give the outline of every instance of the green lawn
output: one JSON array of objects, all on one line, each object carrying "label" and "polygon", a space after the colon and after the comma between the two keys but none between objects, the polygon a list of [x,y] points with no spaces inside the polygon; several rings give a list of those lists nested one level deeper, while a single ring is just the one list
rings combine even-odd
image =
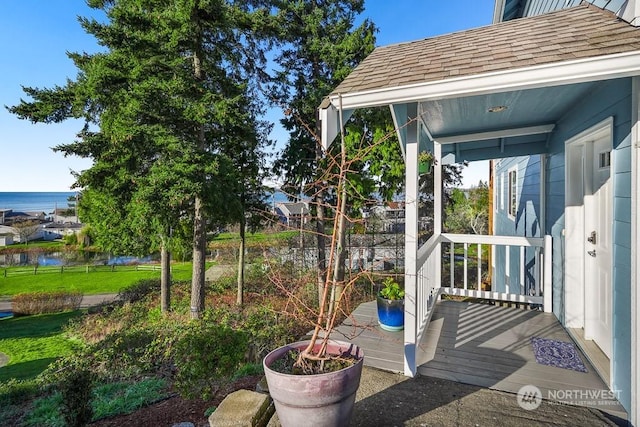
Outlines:
[{"label": "green lawn", "polygon": [[28,379],[36,377],[42,371],[54,360],[59,357],[71,353],[77,344],[63,335],[62,330],[63,326],[72,318],[80,315],[80,311],[5,319],[0,321],[0,352],[4,353],[10,358],[7,366],[0,368],[0,381],[5,381],[12,378],[21,379]]},{"label": "green lawn", "polygon": [[4,252],[13,252],[17,250],[25,251],[31,249],[39,248],[56,249],[62,249],[65,245],[62,241],[33,241],[28,243],[15,243],[9,246],[4,247],[0,248],[0,254]]},{"label": "green lawn", "polygon": [[[160,276],[160,271],[136,271],[133,266],[117,266],[113,271],[109,268],[95,270],[90,268],[88,274],[84,267],[64,270],[61,274],[59,267],[39,268],[37,274],[33,274],[33,269],[29,272],[17,273],[26,270],[25,267],[7,268],[7,277],[4,277],[4,269],[0,269],[0,296],[11,296],[19,293],[49,291],[78,291],[84,294],[117,293],[121,289],[143,279],[156,278]],[[176,281],[190,280],[192,263],[177,263],[172,265],[172,278]]]},{"label": "green lawn", "polygon": [[[286,243],[288,239],[299,235],[299,231],[294,231],[289,230],[273,233],[263,233],[265,232],[249,233],[246,234],[246,242],[248,246],[257,245],[267,245],[265,246],[282,244]],[[239,233],[224,232],[214,238],[210,243],[210,247],[215,248],[228,245],[237,245],[240,241],[240,237]]]}]

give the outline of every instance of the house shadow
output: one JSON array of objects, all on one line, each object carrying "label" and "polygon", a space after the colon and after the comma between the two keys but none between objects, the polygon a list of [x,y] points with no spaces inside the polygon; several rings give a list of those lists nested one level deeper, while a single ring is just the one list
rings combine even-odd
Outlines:
[{"label": "house shadow", "polygon": [[[57,359],[52,357],[50,358],[43,358],[4,366],[0,367],[0,374],[6,378],[14,378],[20,380],[25,380],[35,378],[39,373],[43,371],[52,363]],[[8,363],[11,360],[7,360]]]},{"label": "house shadow", "polygon": [[[458,417],[462,408],[471,414],[460,425],[474,424],[474,410],[481,424],[496,424],[495,419],[484,419],[486,410],[484,400],[497,399],[496,407],[489,410],[502,415],[529,418],[533,415],[518,405],[517,394],[524,385],[536,385],[546,400],[549,390],[567,388],[565,381],[578,385],[580,380],[574,382],[570,378],[586,378],[585,374],[564,369],[544,366],[537,363],[530,343],[533,336],[566,341],[570,340],[553,315],[537,311],[498,306],[485,303],[440,301],[436,306],[431,322],[420,344],[418,376],[410,378],[375,369],[364,372],[351,426],[402,425],[410,421],[416,425],[451,425],[445,417]],[[584,407],[566,407],[587,417],[597,414]],[[554,417],[553,408],[559,406],[545,400],[543,404],[551,408],[546,416]],[[536,412],[536,417],[546,413],[542,410]],[[490,389],[509,393],[493,393]]]}]

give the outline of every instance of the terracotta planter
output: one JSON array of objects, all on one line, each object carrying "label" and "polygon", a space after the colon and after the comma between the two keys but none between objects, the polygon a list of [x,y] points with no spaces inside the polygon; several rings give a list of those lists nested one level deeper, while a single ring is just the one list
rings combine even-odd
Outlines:
[{"label": "terracotta planter", "polygon": [[378,321],[381,328],[388,331],[399,331],[404,329],[404,299],[392,300],[384,298],[379,295],[377,297],[377,303]]},{"label": "terracotta planter", "polygon": [[[279,420],[283,427],[315,426],[313,427],[348,426],[354,406],[356,392],[359,386],[364,357],[362,350],[355,345],[345,342],[331,340],[327,351],[331,354],[349,354],[355,356],[359,359],[357,363],[339,371],[314,375],[295,375],[280,373],[270,369],[271,364],[292,350],[304,350],[310,341],[302,341],[281,347],[267,354],[263,361],[264,370],[270,394],[274,401]],[[322,341],[318,340],[318,347]]]}]

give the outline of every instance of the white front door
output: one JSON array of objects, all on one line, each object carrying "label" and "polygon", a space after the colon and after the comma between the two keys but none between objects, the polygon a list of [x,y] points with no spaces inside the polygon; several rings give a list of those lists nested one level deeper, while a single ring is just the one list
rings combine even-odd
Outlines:
[{"label": "white front door", "polygon": [[611,150],[611,138],[607,135],[588,142],[586,147],[587,157],[585,164],[585,178],[590,181],[585,196],[585,228],[587,241],[585,245],[586,254],[585,265],[585,337],[593,340],[607,356],[611,358],[612,331],[612,207]]},{"label": "white front door", "polygon": [[564,276],[565,326],[572,328],[583,328],[585,339],[593,340],[611,360],[612,338],[612,241],[613,220],[612,216],[613,190],[611,170],[611,156],[613,120],[610,118],[572,138],[566,143],[565,152],[566,183],[565,192],[565,269]]}]

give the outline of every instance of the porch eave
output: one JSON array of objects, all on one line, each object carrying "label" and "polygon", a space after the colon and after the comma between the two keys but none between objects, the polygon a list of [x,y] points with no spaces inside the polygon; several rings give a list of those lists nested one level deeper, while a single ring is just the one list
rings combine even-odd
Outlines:
[{"label": "porch eave", "polygon": [[461,77],[401,86],[387,87],[358,92],[336,93],[329,95],[329,100],[334,109],[339,107],[340,99],[344,110],[399,104],[438,99],[443,99],[508,91],[530,89],[620,78],[640,75],[640,51],[634,51],[609,55],[604,55],[571,61],[544,64],[521,68],[509,69]]}]

